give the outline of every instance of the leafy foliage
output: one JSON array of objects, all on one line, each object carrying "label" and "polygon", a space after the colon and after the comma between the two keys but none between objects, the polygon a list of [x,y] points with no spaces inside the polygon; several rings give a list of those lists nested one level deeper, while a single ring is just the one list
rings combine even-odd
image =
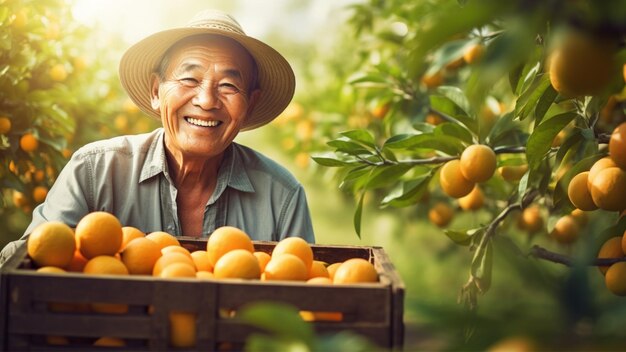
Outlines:
[{"label": "leafy foliage", "polygon": [[[4,1],[0,6],[0,107],[0,117],[10,121],[10,127],[0,135],[0,189],[3,195],[0,199],[0,222],[7,224],[5,242],[20,235],[33,207],[43,200],[40,195],[34,195],[35,188],[48,189],[74,149],[90,141],[123,133],[147,131],[157,125],[145,117],[140,116],[138,109],[126,99],[113,68],[117,66],[117,55],[122,44],[118,38],[104,38],[92,29],[78,24],[73,19],[67,3],[60,0],[30,1]],[[34,151],[26,151],[20,147],[20,139],[27,134],[32,134],[39,143]]]}]

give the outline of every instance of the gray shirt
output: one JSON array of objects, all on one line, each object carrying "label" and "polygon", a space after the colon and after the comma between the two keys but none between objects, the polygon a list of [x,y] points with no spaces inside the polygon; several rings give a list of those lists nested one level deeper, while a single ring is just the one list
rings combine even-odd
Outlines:
[{"label": "gray shirt", "polygon": [[[118,137],[88,144],[75,152],[51,188],[45,201],[34,209],[32,222],[26,230],[22,240],[38,225],[46,221],[57,220],[74,227],[83,216],[92,211],[106,211],[115,215],[124,226],[134,226],[145,232],[165,231],[174,235],[182,235],[176,203],[177,192],[168,170],[165,153],[163,128],[159,128],[151,133]],[[205,206],[202,237],[208,236],[215,228],[226,225],[238,227],[244,231],[254,240],[277,241],[290,236],[302,237],[309,242],[314,242],[314,235],[305,193],[303,187],[285,168],[254,150],[233,142],[227,149],[218,173],[216,189]],[[7,245],[0,256],[0,264],[13,252],[17,242]]]}]

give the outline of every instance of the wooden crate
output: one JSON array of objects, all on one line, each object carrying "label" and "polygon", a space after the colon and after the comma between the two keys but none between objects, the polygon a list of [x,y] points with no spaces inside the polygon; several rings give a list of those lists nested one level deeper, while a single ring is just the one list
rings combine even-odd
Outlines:
[{"label": "wooden crate", "polygon": [[[60,275],[37,273],[26,255],[26,246],[21,246],[18,251],[0,270],[0,350],[50,350],[46,336],[61,336],[69,339],[71,346],[59,346],[59,349],[84,350],[98,337],[111,336],[125,339],[128,347],[134,350],[159,351],[169,349],[169,323],[168,316],[170,311],[196,312],[196,350],[215,350],[225,346],[242,346],[249,334],[258,330],[222,312],[232,312],[249,303],[263,301],[278,301],[294,305],[300,310],[342,312],[343,321],[312,321],[318,333],[330,333],[348,330],[361,334],[380,346],[396,350],[402,348],[404,331],[403,316],[404,284],[383,249],[378,247],[336,246],[312,245],[315,259],[333,263],[356,257],[364,258],[374,263],[381,279],[378,283],[351,285],[313,285],[300,282],[270,282],[255,280],[226,280],[166,279],[143,276],[94,276],[75,273]],[[71,311],[51,311],[50,304],[66,303],[78,307],[101,302],[129,305],[127,314],[107,314],[76,310]],[[206,249],[206,240],[182,238],[181,244],[191,250]],[[255,242],[255,249],[271,253],[275,242]]]}]

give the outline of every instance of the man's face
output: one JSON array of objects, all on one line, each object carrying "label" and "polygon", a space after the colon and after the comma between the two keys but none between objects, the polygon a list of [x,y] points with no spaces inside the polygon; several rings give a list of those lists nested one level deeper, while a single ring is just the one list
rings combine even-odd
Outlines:
[{"label": "man's face", "polygon": [[214,36],[190,37],[171,48],[163,78],[159,80],[157,76],[153,77],[152,107],[159,110],[166,135],[165,141],[167,149],[176,157],[204,157],[209,158],[221,155],[238,134],[247,115],[252,109],[260,91],[249,92],[253,75],[253,62],[247,51],[230,39]]}]

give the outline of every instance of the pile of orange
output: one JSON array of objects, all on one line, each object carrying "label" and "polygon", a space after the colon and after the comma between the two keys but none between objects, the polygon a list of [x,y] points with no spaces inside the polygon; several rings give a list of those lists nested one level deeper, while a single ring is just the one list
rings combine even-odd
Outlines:
[{"label": "pile of orange", "polygon": [[595,162],[590,170],[582,172],[573,177],[568,186],[568,195],[571,202],[575,207],[582,210],[589,211],[600,209],[608,211],[623,211],[626,207],[626,121],[615,128],[611,135],[609,142],[609,155]]},{"label": "pile of orange", "polygon": [[[626,261],[619,261],[615,263],[607,266],[599,266],[599,270],[604,276],[606,286],[609,291],[618,296],[626,296]],[[599,250],[597,256],[598,258],[607,259],[622,259],[626,260],[626,231],[624,234],[612,237],[605,241]]]},{"label": "pile of orange", "polygon": [[[362,258],[352,258],[340,263],[329,264],[315,259],[313,249],[303,238],[289,237],[277,242],[271,253],[256,250],[251,238],[242,230],[231,226],[220,227],[211,234],[207,242],[206,250],[196,250],[192,252],[182,246],[176,237],[166,232],[154,232],[147,234],[136,228],[122,225],[115,216],[109,213],[99,211],[90,213],[83,217],[74,230],[64,223],[52,221],[41,224],[29,236],[27,244],[28,254],[40,272],[62,274],[68,272],[80,272],[91,275],[150,275],[156,277],[171,279],[187,278],[216,280],[227,279],[261,280],[268,281],[286,280],[314,284],[352,284],[378,281],[378,274],[373,264]],[[170,312],[170,344],[175,347],[189,347],[195,345],[195,312]],[[113,314],[123,314],[128,312],[128,306],[124,304],[94,302],[86,309],[93,312]],[[305,320],[342,320],[342,312],[312,312],[304,311],[300,313]]]}]

